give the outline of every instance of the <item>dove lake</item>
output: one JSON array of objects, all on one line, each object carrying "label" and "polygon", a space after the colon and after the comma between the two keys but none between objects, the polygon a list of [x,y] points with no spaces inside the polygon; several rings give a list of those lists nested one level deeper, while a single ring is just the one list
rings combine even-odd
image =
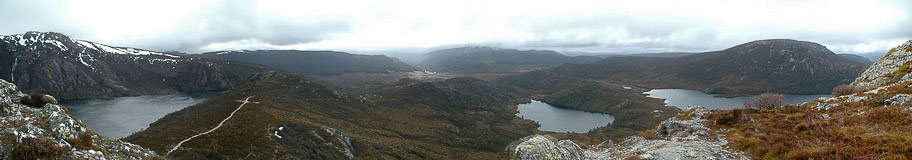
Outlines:
[{"label": "dove lake", "polygon": [[214,97],[218,93],[177,93],[179,94],[159,95],[147,95],[128,97],[119,97],[111,99],[97,99],[83,100],[65,101],[61,103],[68,108],[70,113],[85,124],[89,128],[93,129],[97,133],[101,135],[113,138],[122,138],[148,127],[148,125],[168,114],[192,105],[203,102],[209,98]]},{"label": "dove lake", "polygon": [[537,122],[541,126],[537,129],[544,131],[561,132],[584,133],[596,128],[610,125],[614,121],[614,117],[608,114],[601,113],[587,112],[578,110],[555,107],[540,101],[533,100],[529,103],[521,104],[518,105],[518,112],[515,116],[519,117]]}]

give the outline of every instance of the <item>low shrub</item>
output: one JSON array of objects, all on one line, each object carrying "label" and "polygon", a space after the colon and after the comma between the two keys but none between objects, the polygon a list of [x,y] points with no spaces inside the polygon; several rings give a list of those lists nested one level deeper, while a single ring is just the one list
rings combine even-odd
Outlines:
[{"label": "low shrub", "polygon": [[736,124],[740,122],[746,114],[744,114],[746,110],[740,109],[735,109],[725,112],[711,112],[707,115],[707,119],[714,121],[714,125],[724,125],[724,126]]},{"label": "low shrub", "polygon": [[95,146],[92,137],[93,136],[89,133],[88,132],[81,134],[79,137],[75,138],[67,139],[67,142],[74,146],[76,148],[82,150],[97,150],[98,147]]},{"label": "low shrub", "polygon": [[744,102],[744,107],[750,109],[773,109],[782,106],[784,103],[784,95],[775,93],[764,93],[759,95],[751,97],[750,99]]},{"label": "low shrub", "polygon": [[852,85],[841,84],[843,85],[839,85],[833,88],[832,92],[832,96],[836,97],[839,96],[848,95],[856,93],[862,90],[859,87]]},{"label": "low shrub", "polygon": [[0,116],[6,116],[6,108],[10,107],[6,104],[0,104]]},{"label": "low shrub", "polygon": [[15,142],[12,145],[3,147],[8,147],[7,151],[8,156],[12,159],[21,159],[25,160],[40,159],[64,159],[67,151],[63,149],[56,145],[52,140],[45,138],[22,138],[20,142],[16,143],[16,136],[9,134],[0,135],[4,141]]}]

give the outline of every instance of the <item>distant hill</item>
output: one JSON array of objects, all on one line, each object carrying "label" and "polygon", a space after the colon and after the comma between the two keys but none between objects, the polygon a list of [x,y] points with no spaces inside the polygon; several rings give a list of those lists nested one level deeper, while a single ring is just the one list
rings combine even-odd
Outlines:
[{"label": "distant hill", "polygon": [[861,53],[855,54],[864,57],[872,61],[877,61],[881,59],[881,58],[885,56],[886,51],[882,52],[875,52]]},{"label": "distant hill", "polygon": [[645,53],[625,54],[612,54],[599,55],[597,56],[605,58],[614,57],[632,56],[635,57],[679,57],[691,55],[701,53],[699,52],[662,52],[658,53]]},{"label": "distant hill", "polygon": [[874,62],[870,59],[869,58],[854,54],[836,54],[839,55],[841,57],[851,61],[857,62],[862,64],[869,65],[873,63]]},{"label": "distant hill", "polygon": [[702,90],[712,93],[733,94],[750,94],[770,91],[794,94],[810,94],[829,93],[834,86],[851,82],[867,65],[841,57],[819,44],[810,42],[782,39],[772,39],[755,41],[739,45],[723,50],[696,54],[678,57],[617,57],[607,58],[591,64],[569,64],[554,68],[554,72],[586,78],[617,80],[623,82],[651,88],[682,88]]},{"label": "distant hill", "polygon": [[376,73],[411,71],[417,70],[415,68],[397,59],[381,55],[360,55],[341,52],[329,51],[310,51],[288,50],[254,50],[252,51],[229,51],[211,52],[192,56],[197,57],[212,59],[244,62],[262,65],[272,67],[276,69],[308,75],[333,75],[347,73],[363,72]]},{"label": "distant hill", "polygon": [[40,92],[54,95],[61,99],[109,98],[120,96],[151,94],[164,94],[178,92],[213,91],[225,91],[236,85],[248,75],[264,69],[260,67],[222,61],[205,60],[173,54],[126,47],[116,47],[84,40],[75,39],[61,33],[47,32],[29,32],[22,34],[0,36],[0,78],[13,83],[25,92]]},{"label": "distant hill", "polygon": [[574,57],[566,56],[554,51],[546,50],[524,50],[508,49],[489,47],[463,47],[433,51],[428,53],[423,65],[434,71],[470,73],[489,72],[514,72],[543,69],[557,66],[563,64],[584,64],[594,62],[602,58],[594,56],[578,56]]}]

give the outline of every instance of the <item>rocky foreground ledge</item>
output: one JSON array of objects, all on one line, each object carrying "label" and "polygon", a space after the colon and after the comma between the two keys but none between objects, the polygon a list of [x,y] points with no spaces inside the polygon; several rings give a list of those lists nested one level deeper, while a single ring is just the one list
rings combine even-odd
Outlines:
[{"label": "rocky foreground ledge", "polygon": [[35,108],[19,103],[18,99],[27,95],[17,90],[16,86],[0,79],[0,159],[164,159],[152,151],[134,144],[109,139],[96,134],[79,121],[69,115],[67,109],[63,106],[52,104],[47,104],[40,108]]},{"label": "rocky foreground ledge", "polygon": [[525,138],[517,145],[510,148],[513,152],[515,159],[554,160],[586,160],[593,159],[597,160],[626,159],[630,158],[639,159],[687,159],[700,160],[713,159],[724,160],[749,159],[739,151],[730,149],[724,146],[729,143],[725,140],[724,135],[710,129],[702,124],[707,120],[703,118],[708,111],[701,107],[690,107],[682,116],[674,117],[662,122],[656,129],[656,137],[651,139],[638,136],[632,136],[617,144],[612,141],[606,141],[589,149],[583,149],[575,143],[569,140],[557,140],[552,137],[544,135],[533,135]]}]

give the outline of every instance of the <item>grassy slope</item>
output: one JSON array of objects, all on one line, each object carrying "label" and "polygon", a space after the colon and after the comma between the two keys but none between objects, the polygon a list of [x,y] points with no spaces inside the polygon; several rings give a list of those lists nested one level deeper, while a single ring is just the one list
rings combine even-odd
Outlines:
[{"label": "grassy slope", "polygon": [[[244,158],[251,152],[255,158],[272,158],[339,159],[342,154],[333,148],[321,145],[326,141],[305,141],[292,144],[270,135],[280,126],[301,126],[300,132],[320,131],[321,126],[337,128],[354,140],[355,156],[364,159],[437,159],[446,158],[469,159],[503,159],[509,156],[502,151],[510,142],[532,133],[535,124],[514,117],[516,96],[507,94],[504,90],[480,80],[464,78],[432,83],[407,81],[365,91],[359,94],[344,94],[333,88],[289,75],[279,74],[278,78],[269,78],[252,83],[248,86],[228,92],[223,96],[168,115],[152,125],[147,129],[124,139],[161,152],[185,137],[208,129],[230,113],[238,103],[233,101],[251,95],[259,96],[252,99],[261,103],[247,106],[236,114],[223,128],[184,144],[174,158]],[[308,134],[301,134],[302,137],[289,137],[298,140],[319,139]],[[305,99],[321,99],[338,97],[340,101],[318,101]]]}]

